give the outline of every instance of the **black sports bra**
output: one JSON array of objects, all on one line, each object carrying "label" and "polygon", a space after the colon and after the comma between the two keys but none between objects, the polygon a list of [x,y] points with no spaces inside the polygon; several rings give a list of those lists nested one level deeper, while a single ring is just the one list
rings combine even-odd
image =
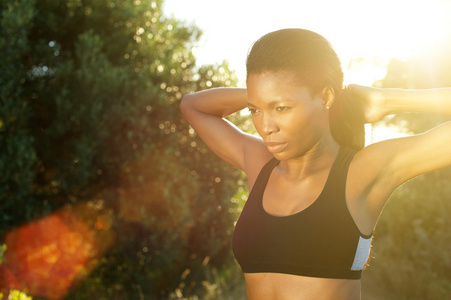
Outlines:
[{"label": "black sports bra", "polygon": [[342,147],[331,169],[323,191],[314,203],[302,211],[293,215],[280,217],[268,214],[263,208],[262,201],[264,191],[272,170],[279,164],[278,160],[272,159],[263,167],[237,222],[233,237],[233,252],[244,273],[256,273],[263,272],[282,273],[313,277],[351,279],[360,279],[362,270],[365,265],[369,255],[372,235],[368,236],[361,234],[348,210],[345,198],[345,187],[348,168],[356,151]]}]

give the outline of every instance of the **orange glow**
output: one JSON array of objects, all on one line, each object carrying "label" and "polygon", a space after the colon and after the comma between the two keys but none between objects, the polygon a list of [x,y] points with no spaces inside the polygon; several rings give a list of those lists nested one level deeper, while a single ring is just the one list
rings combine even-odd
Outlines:
[{"label": "orange glow", "polygon": [[0,293],[3,293],[7,295],[9,294],[10,289],[20,289],[20,284],[18,281],[11,272],[4,264],[0,264]]},{"label": "orange glow", "polygon": [[[67,208],[8,233],[6,237],[6,266],[20,285],[20,289],[24,290],[31,295],[37,295],[52,299],[61,299],[74,282],[90,271],[101,253],[112,243],[112,233],[105,231],[111,227],[112,219],[106,215],[94,218],[85,212],[90,209],[88,205],[83,205],[76,208]],[[18,288],[16,285],[9,288]],[[94,219],[89,222],[89,218]]]}]

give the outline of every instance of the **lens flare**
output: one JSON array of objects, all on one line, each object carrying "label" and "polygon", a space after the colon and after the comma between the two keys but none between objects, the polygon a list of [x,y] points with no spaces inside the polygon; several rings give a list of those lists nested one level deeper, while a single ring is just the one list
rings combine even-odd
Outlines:
[{"label": "lens flare", "polygon": [[51,299],[62,299],[67,291],[76,281],[81,279],[91,271],[100,255],[113,243],[113,234],[110,229],[113,220],[106,214],[96,216],[96,206],[88,203],[72,207],[67,207],[53,214],[12,231],[7,234],[5,242],[7,246],[5,270],[3,273],[7,275],[11,282],[7,288],[25,290],[31,295],[41,296]]}]

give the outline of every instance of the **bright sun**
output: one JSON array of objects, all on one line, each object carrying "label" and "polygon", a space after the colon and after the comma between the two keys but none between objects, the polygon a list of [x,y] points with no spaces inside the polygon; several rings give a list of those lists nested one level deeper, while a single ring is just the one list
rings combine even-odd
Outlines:
[{"label": "bright sun", "polygon": [[[270,0],[230,0],[219,8],[216,1],[206,0],[165,0],[165,11],[181,19],[197,24],[203,32],[203,37],[196,50],[196,58],[199,65],[221,63],[224,59],[229,61],[231,69],[235,70],[240,82],[239,86],[244,86],[246,54],[251,44],[265,33],[282,28],[296,27],[309,29],[324,35],[331,43],[342,60],[345,77],[345,84],[354,83],[371,86],[375,80],[382,79],[386,73],[386,66],[390,58],[405,60],[412,56],[433,56],[434,51],[451,41],[451,0],[383,0],[373,1],[351,0],[318,0],[314,1]],[[386,129],[373,129],[373,141],[395,137],[400,135]]]},{"label": "bright sun", "polygon": [[[451,40],[451,1],[440,0],[420,1],[416,0],[410,1],[396,0],[388,2],[384,1],[385,5],[369,6],[368,2],[361,4],[360,11],[368,10],[368,14],[364,14],[351,20],[357,28],[352,34],[342,35],[334,41],[333,45],[342,58],[344,69],[346,73],[346,83],[357,83],[371,85],[375,79],[382,79],[385,75],[385,67],[389,58],[397,58],[405,60],[412,56],[419,56],[430,55],[438,48],[442,47]],[[354,58],[354,64],[349,64]]]},{"label": "bright sun", "polygon": [[[391,57],[406,60],[410,57],[415,57],[425,60],[429,57],[433,57],[435,52],[445,47],[450,48],[451,38],[451,1],[439,0],[431,1],[391,1],[390,8],[380,5],[372,8],[372,14],[378,18],[379,22],[371,18],[365,22],[366,26],[361,27],[357,37],[353,35],[343,36],[337,41],[337,52],[342,53],[343,68],[345,72],[345,84],[354,83],[366,85],[372,85],[375,80],[384,78],[386,74],[386,65]],[[407,136],[409,134],[402,133],[394,129],[381,126],[373,127],[367,123],[366,130],[366,145],[388,139]],[[360,37],[366,36],[365,43],[356,42]],[[365,53],[362,57],[358,57],[358,52]],[[366,39],[369,37],[374,37],[373,41]],[[380,42],[382,36],[383,42]]]},{"label": "bright sun", "polygon": [[[203,31],[203,37],[196,51],[196,57],[199,64],[219,63],[227,59],[240,79],[244,83],[246,54],[251,44],[265,33],[282,28],[296,27],[309,29],[324,35],[332,44],[341,58],[346,75],[346,82],[370,85],[376,80],[384,76],[387,60],[394,57],[404,60],[413,54],[429,51],[451,37],[451,0],[383,0],[373,1],[351,0],[318,0],[314,1],[270,0],[230,0],[218,10],[216,1],[206,0],[165,0],[165,11],[189,22],[194,22]],[[347,70],[349,62],[356,58],[364,59],[352,70]]]}]

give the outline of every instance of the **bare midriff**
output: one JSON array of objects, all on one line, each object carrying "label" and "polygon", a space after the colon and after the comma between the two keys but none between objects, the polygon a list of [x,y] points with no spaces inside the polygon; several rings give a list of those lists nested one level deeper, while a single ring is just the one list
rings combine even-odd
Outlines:
[{"label": "bare midriff", "polygon": [[248,300],[309,300],[313,299],[318,300],[360,300],[360,280],[338,279],[307,277],[287,274],[271,273],[245,273],[246,284],[246,288]]}]

